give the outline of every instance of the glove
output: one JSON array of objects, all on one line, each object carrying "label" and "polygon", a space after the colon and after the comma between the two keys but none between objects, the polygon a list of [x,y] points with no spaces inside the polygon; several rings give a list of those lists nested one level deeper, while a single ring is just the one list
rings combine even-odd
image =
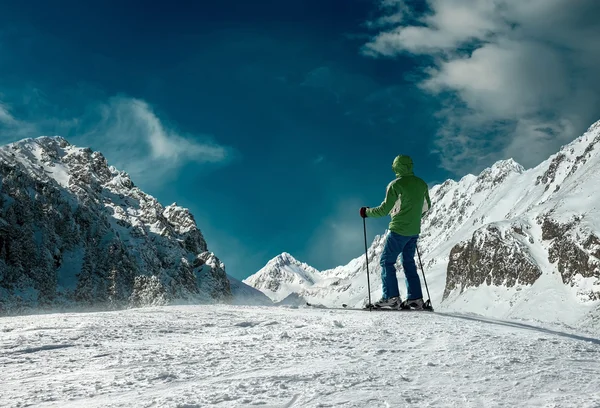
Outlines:
[{"label": "glove", "polygon": [[360,216],[363,218],[367,218],[366,210],[370,207],[361,207],[360,210]]}]

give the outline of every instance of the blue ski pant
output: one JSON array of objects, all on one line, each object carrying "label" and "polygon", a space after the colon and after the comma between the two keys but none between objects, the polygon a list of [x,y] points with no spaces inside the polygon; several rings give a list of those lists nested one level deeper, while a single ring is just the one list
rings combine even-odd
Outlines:
[{"label": "blue ski pant", "polygon": [[402,263],[405,275],[407,290],[407,299],[418,299],[423,297],[420,280],[418,275],[414,257],[419,236],[403,236],[390,231],[387,237],[382,255],[381,254],[380,264],[382,268],[381,274],[383,290],[383,298],[386,299],[393,297],[399,296],[399,291],[397,278],[395,264],[399,255],[402,254]]}]

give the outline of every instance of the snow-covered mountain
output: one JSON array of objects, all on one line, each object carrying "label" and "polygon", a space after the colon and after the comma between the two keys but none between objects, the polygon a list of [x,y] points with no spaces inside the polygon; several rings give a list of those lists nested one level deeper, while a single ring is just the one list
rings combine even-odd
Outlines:
[{"label": "snow-covered mountain", "polygon": [[191,213],[175,203],[164,208],[156,199],[137,188],[127,174],[109,165],[101,153],[73,146],[61,137],[40,137],[0,147],[0,311],[39,306],[58,307],[75,303],[87,305],[109,304],[116,305],[162,304],[174,299],[200,301],[231,301],[232,293],[223,263],[211,252]]},{"label": "snow-covered mountain", "polygon": [[[351,305],[361,305],[367,295],[366,263],[364,254],[353,260],[347,265],[324,271],[318,271],[305,263],[299,261],[289,254],[285,253],[274,258],[261,270],[247,278],[243,282],[263,292],[275,302],[296,304],[300,300],[331,306],[338,306],[344,303]],[[369,269],[371,273],[371,288],[375,297],[376,287],[380,285],[380,281],[373,282],[379,278],[373,275],[379,266],[379,256],[383,248],[383,236],[377,236],[369,249]]]},{"label": "snow-covered mountain", "polygon": [[[600,175],[600,122],[596,122],[583,135],[534,168],[526,170],[513,160],[500,161],[477,176],[469,174],[458,181],[449,180],[430,189],[433,207],[424,218],[419,246],[434,306],[451,310],[469,311],[500,317],[519,317],[575,323],[584,319],[598,321],[600,298]],[[360,306],[367,296],[364,253],[346,265],[311,275],[317,284],[305,283],[295,290],[302,298],[327,305],[351,304]],[[381,295],[379,257],[383,247],[384,236],[377,236],[369,250],[372,295],[375,300]],[[245,281],[263,291],[255,282],[265,281],[266,267]],[[271,298],[278,297],[277,291],[288,288],[271,281]],[[402,265],[398,264],[401,291],[404,283]]]},{"label": "snow-covered mountain", "polygon": [[244,283],[259,290],[276,303],[284,299],[290,294],[300,291],[304,288],[313,286],[316,282],[320,281],[322,277],[316,269],[304,263],[297,261],[293,256],[288,253],[282,253],[268,262],[259,272],[244,280]]}]

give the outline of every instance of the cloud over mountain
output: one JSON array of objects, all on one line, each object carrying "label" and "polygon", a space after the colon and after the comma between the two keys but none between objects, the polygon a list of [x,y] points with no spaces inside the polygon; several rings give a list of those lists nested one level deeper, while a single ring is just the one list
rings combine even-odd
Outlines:
[{"label": "cloud over mountain", "polygon": [[369,24],[381,31],[362,49],[365,54],[378,57],[393,57],[405,52],[424,59],[419,86],[425,91],[441,100],[442,106],[439,112],[442,122],[435,145],[443,167],[457,173],[478,170],[498,159],[512,157],[527,167],[535,165],[561,146],[583,132],[588,124],[596,119],[600,92],[600,80],[596,73],[600,58],[600,26],[596,17],[600,12],[600,4],[592,0],[583,0],[576,3],[566,0],[536,0],[525,2],[514,0],[427,0],[427,10],[416,10],[412,1],[387,0],[382,3],[383,16]]}]

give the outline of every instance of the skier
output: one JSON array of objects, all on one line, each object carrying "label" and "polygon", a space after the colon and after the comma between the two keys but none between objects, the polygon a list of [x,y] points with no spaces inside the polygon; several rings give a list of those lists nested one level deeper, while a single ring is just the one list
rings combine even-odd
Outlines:
[{"label": "skier", "polygon": [[[427,183],[413,174],[413,162],[410,156],[400,155],[393,160],[392,168],[397,177],[387,187],[386,196],[381,205],[375,208],[361,207],[360,212],[361,217],[380,217],[390,215],[389,233],[380,259],[383,297],[372,306],[376,308],[409,309],[418,310],[423,309],[424,305],[421,284],[418,274],[414,257],[421,226],[422,216],[431,206]],[[402,302],[400,297],[395,265],[397,258],[402,253],[402,260],[407,286],[407,299]]]}]

